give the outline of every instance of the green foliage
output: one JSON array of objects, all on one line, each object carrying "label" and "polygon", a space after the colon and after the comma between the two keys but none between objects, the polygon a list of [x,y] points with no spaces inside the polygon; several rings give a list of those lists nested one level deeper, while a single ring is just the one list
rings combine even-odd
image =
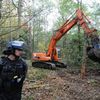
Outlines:
[{"label": "green foliage", "polygon": [[65,61],[66,62],[70,65],[73,66],[73,65],[77,66],[81,66],[80,65],[82,61],[82,56],[83,42],[83,37],[82,32],[79,37],[77,33],[74,34],[68,35],[67,35],[66,39],[66,43],[64,47],[63,46],[63,50],[64,54],[63,53]]},{"label": "green foliage", "polygon": [[73,13],[73,11],[74,11],[78,8],[78,4],[75,3],[71,0],[61,0],[60,3],[60,14],[64,16],[67,16],[65,15]]},{"label": "green foliage", "polygon": [[30,69],[32,70],[29,70],[27,78],[29,78],[31,80],[35,79],[36,80],[42,80],[42,79],[47,77],[47,75],[50,70],[42,69],[33,68],[35,69],[33,70],[32,66]]}]

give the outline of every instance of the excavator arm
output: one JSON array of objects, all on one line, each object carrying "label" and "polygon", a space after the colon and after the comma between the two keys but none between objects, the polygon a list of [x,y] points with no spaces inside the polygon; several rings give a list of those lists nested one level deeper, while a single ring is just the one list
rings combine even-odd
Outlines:
[{"label": "excavator arm", "polygon": [[67,20],[65,24],[64,22],[64,25],[58,30],[57,31],[55,34],[54,36],[53,34],[53,38],[52,36],[48,49],[47,56],[49,56],[53,59],[52,60],[58,61],[58,58],[55,52],[56,52],[56,45],[57,41],[59,41],[70,29],[78,23],[79,25],[80,23],[80,25],[88,37],[89,36],[93,35],[93,33],[97,30],[95,29],[90,29],[87,24],[86,19],[86,17],[83,12],[79,9],[76,11],[76,17],[71,20],[72,21]]}]

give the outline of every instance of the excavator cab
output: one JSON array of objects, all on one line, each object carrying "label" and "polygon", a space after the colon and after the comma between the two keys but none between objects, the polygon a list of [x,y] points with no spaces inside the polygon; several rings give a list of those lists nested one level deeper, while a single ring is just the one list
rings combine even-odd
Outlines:
[{"label": "excavator cab", "polygon": [[32,65],[33,67],[42,68],[49,69],[53,69],[53,70],[57,68],[55,67],[66,68],[67,66],[67,65],[61,62],[61,51],[60,47],[56,47],[55,50],[52,50],[54,51],[52,56],[51,54],[51,57],[46,55],[48,54],[46,53],[41,53],[43,52],[39,53],[33,53],[32,56],[32,62],[33,60]]}]

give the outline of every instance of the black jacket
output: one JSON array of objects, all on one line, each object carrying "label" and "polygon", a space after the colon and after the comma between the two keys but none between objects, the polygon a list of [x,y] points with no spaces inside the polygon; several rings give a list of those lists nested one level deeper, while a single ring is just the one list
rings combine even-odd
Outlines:
[{"label": "black jacket", "polygon": [[13,61],[6,57],[1,57],[0,62],[0,93],[10,93],[14,92],[12,93],[16,92],[15,93],[22,90],[23,82],[26,76],[27,70],[27,65],[25,61],[21,58],[17,59],[18,60]]}]

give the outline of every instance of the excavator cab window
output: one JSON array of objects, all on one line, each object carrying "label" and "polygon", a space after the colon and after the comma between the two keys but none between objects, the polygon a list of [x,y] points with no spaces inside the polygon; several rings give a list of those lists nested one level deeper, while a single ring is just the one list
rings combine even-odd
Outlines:
[{"label": "excavator cab window", "polygon": [[61,58],[61,49],[60,48],[56,48],[57,54],[58,54],[58,58]]}]

